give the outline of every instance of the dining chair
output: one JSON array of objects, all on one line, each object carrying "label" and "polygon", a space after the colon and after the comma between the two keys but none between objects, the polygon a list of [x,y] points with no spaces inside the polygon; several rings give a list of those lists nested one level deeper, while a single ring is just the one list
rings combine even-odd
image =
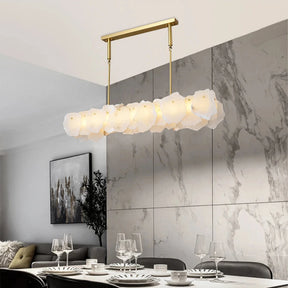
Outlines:
[{"label": "dining chair", "polygon": [[16,270],[1,268],[0,269],[0,287],[3,288],[39,288],[46,287],[46,285],[43,280],[39,277],[33,274],[27,272]]},{"label": "dining chair", "polygon": [[48,287],[49,288],[119,288],[118,286],[111,284],[107,283],[90,281],[84,280],[73,279],[61,276],[55,275],[48,275],[46,276],[46,280]]},{"label": "dining chair", "polygon": [[137,261],[138,264],[142,265],[146,268],[153,268],[154,264],[167,264],[168,270],[186,270],[186,265],[182,260],[175,258],[171,258],[153,257],[139,257]]},{"label": "dining chair", "polygon": [[[221,261],[218,265],[218,269],[223,272],[223,273],[228,275],[245,276],[250,277],[263,278],[272,279],[273,275],[271,269],[266,265],[262,263],[257,262],[237,261]],[[215,262],[211,261],[205,261],[195,266],[196,269],[215,269]]]}]

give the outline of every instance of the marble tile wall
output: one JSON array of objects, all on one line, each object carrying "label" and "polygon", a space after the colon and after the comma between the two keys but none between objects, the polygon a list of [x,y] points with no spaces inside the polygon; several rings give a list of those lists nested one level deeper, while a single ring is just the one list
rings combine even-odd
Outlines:
[{"label": "marble tile wall", "polygon": [[235,260],[258,260],[267,264],[271,267],[276,278],[287,278],[288,254],[288,239],[287,235],[288,225],[287,207],[288,203],[288,154],[288,71],[288,54],[287,20],[256,32],[213,48],[213,86],[216,93],[224,104],[226,115],[225,119],[213,134],[213,229],[215,238],[220,238],[225,242],[227,258]]},{"label": "marble tile wall", "polygon": [[[107,140],[107,175],[110,180],[108,190],[108,231],[107,236],[108,262],[116,261],[114,250],[116,233],[121,231],[129,234],[134,231],[142,231],[144,242],[144,256],[167,256],[180,258],[191,268],[199,261],[193,254],[196,233],[206,234],[208,238],[221,240],[225,243],[227,259],[260,261],[269,265],[273,271],[275,278],[288,278],[288,216],[287,212],[288,202],[288,97],[288,21],[284,21],[237,39],[173,62],[173,90],[185,95],[193,94],[195,90],[213,88],[224,105],[226,116],[224,121],[213,131],[205,128],[197,132],[182,130],[178,132],[168,131],[158,134],[145,133],[132,136],[116,134],[109,136]],[[144,99],[150,100],[168,95],[168,66],[166,65],[112,85],[111,91],[112,103],[126,103]]]}]

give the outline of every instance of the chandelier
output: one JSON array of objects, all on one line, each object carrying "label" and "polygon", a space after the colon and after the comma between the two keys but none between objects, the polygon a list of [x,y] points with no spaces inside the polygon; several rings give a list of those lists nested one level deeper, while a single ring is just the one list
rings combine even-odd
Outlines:
[{"label": "chandelier", "polygon": [[[134,134],[148,131],[161,133],[164,129],[172,129],[176,131],[183,129],[191,129],[197,131],[206,126],[213,129],[223,120],[225,115],[222,104],[216,98],[214,91],[209,89],[197,91],[192,95],[184,97],[177,92],[172,93],[172,26],[177,25],[178,21],[175,17],[169,19],[138,27],[102,36],[101,39],[107,43],[108,80],[107,97],[107,104],[100,109],[93,108],[87,111],[83,111],[76,113],[70,113],[65,116],[63,125],[67,135],[86,139],[97,140],[112,133]],[[122,104],[110,105],[110,82],[111,60],[111,41],[120,39],[168,27],[169,68],[169,87],[170,95],[160,99],[156,99],[152,102],[143,100],[139,102],[130,103],[126,105]]]}]

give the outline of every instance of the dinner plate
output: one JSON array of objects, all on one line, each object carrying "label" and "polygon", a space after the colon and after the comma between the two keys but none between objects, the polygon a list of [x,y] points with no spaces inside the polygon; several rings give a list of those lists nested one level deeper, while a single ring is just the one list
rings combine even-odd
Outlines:
[{"label": "dinner plate", "polygon": [[132,286],[142,286],[155,284],[159,282],[158,279],[152,277],[148,279],[144,282],[134,281],[136,282],[130,281],[126,282],[120,281],[114,277],[112,277],[107,280],[107,281],[113,284],[119,285]]},{"label": "dinner plate", "polygon": [[[117,270],[124,269],[124,267],[123,263],[112,263],[104,268],[109,269]],[[132,269],[132,270],[136,269],[136,264],[126,264],[126,269]],[[143,269],[144,267],[143,265],[137,264],[137,269]]]},{"label": "dinner plate", "polygon": [[188,280],[184,282],[175,281],[171,280],[166,280],[167,284],[173,286],[187,286],[191,285],[193,281],[189,280]]},{"label": "dinner plate", "polygon": [[78,268],[80,267],[75,267],[67,266],[69,267],[63,266],[59,267],[53,267],[43,268],[40,274],[44,275],[45,273],[46,275],[51,274],[61,275],[63,276],[68,275],[66,276],[81,274],[81,269]]},{"label": "dinner plate", "polygon": [[[216,270],[210,269],[188,269],[187,272],[187,276],[190,277],[194,277],[198,278],[202,276],[204,278],[211,277],[215,277],[216,275]],[[223,276],[223,274],[222,272],[218,270],[218,276]]]},{"label": "dinner plate", "polygon": [[126,283],[130,283],[130,282],[134,283],[137,282],[141,283],[145,283],[151,279],[151,275],[149,274],[122,274],[118,275],[111,276],[113,277],[111,278],[115,279],[120,282]]}]

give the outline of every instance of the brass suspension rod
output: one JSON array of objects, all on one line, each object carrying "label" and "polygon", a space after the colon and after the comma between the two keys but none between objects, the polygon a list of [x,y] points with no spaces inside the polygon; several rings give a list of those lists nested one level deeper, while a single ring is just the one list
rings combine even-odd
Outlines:
[{"label": "brass suspension rod", "polygon": [[107,104],[110,105],[110,83],[111,63],[111,41],[117,40],[140,34],[157,30],[165,28],[168,28],[168,36],[169,58],[169,87],[170,95],[172,92],[172,44],[173,46],[172,39],[172,26],[178,25],[178,20],[175,18],[170,18],[165,20],[164,20],[145,25],[139,26],[134,28],[128,29],[113,33],[102,36],[101,39],[105,42],[107,42],[107,50],[108,72],[108,79],[107,100]]}]

